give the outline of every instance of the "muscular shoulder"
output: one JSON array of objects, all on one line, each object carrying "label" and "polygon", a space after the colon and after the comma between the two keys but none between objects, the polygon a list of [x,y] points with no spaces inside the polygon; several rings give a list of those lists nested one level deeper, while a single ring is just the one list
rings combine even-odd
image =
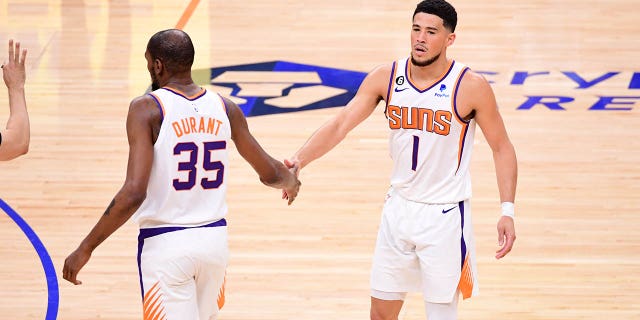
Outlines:
[{"label": "muscular shoulder", "polygon": [[385,85],[386,86],[387,85],[393,71],[393,63],[389,63],[387,64],[380,65],[376,67],[369,73],[367,77],[374,79],[377,83],[381,83]]},{"label": "muscular shoulder", "polygon": [[236,140],[236,139],[240,133],[248,132],[248,128],[247,124],[246,119],[243,112],[238,105],[226,97],[220,96],[225,104],[227,116],[229,120],[231,128],[232,139]]},{"label": "muscular shoulder", "polygon": [[359,91],[363,93],[369,93],[383,99],[386,98],[386,92],[389,84],[389,80],[393,71],[393,67],[391,63],[377,66],[373,70],[369,72],[365,78],[362,83]]},{"label": "muscular shoulder", "polygon": [[152,96],[148,95],[143,95],[132,99],[129,108],[129,114],[138,114],[141,116],[147,115],[145,116],[155,118],[158,117],[162,117],[162,112],[156,100]]},{"label": "muscular shoulder", "polygon": [[142,109],[157,106],[157,102],[151,95],[145,94],[146,95],[139,96],[133,99],[132,100],[130,104],[130,110],[137,109]]},{"label": "muscular shoulder", "polygon": [[486,108],[495,108],[496,106],[495,97],[492,89],[488,81],[480,74],[469,69],[464,75],[460,83],[458,96],[459,106],[461,110],[461,114],[469,114],[473,111],[477,111]]},{"label": "muscular shoulder", "polygon": [[474,71],[469,69],[464,75],[462,79],[460,84],[461,88],[472,92],[476,90],[482,91],[483,90],[492,90],[488,82],[484,76]]},{"label": "muscular shoulder", "polygon": [[128,114],[128,123],[131,124],[139,124],[137,125],[146,124],[150,126],[155,132],[159,131],[159,128],[162,122],[163,115],[161,109],[158,105],[158,103],[151,95],[143,95],[133,99],[130,104]]}]

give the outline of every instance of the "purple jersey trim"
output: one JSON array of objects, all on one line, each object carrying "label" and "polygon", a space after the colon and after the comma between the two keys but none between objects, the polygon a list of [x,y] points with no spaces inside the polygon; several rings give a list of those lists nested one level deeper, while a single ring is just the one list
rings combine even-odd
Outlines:
[{"label": "purple jersey trim", "polygon": [[223,104],[227,117],[229,117],[229,109],[226,101],[219,93],[218,95],[220,99]]},{"label": "purple jersey trim", "polygon": [[148,94],[154,99],[159,110],[161,114],[161,123],[163,122],[164,118],[164,111],[160,102],[156,96],[154,94],[150,93]]},{"label": "purple jersey trim", "polygon": [[396,72],[397,63],[395,60],[392,65],[392,69],[390,75],[389,83],[388,87],[385,107],[384,111],[384,115],[388,118],[387,114],[387,110],[391,99],[391,90],[393,86],[394,74],[395,76]]},{"label": "purple jersey trim", "polygon": [[409,70],[408,70],[410,62],[409,58],[407,61],[405,64],[405,76],[407,80],[408,83],[417,91],[421,93],[423,93],[429,90],[437,85],[445,79],[446,79],[449,74],[452,70],[454,65],[455,65],[455,60],[453,61],[452,62],[449,68],[445,74],[437,81],[430,86],[423,90],[418,89],[413,83],[410,79],[409,74]]},{"label": "purple jersey trim", "polygon": [[203,92],[197,95],[192,98],[190,98],[184,95],[183,93],[179,92],[167,87],[163,87],[162,89],[166,90],[172,93],[182,97],[190,101],[194,101],[205,95],[207,91],[205,90],[201,91]]},{"label": "purple jersey trim", "polygon": [[460,201],[458,204],[461,217],[461,231],[462,229],[461,236],[461,271],[464,265],[464,261],[467,253],[466,243],[464,239],[464,231],[463,233],[464,227],[464,201]]},{"label": "purple jersey trim", "polygon": [[463,130],[463,135],[462,142],[460,148],[460,153],[458,159],[458,166],[457,166],[455,174],[457,174],[458,171],[461,164],[461,160],[463,155],[465,143],[468,131],[469,126],[468,125],[464,125]]},{"label": "purple jersey trim", "polygon": [[470,68],[466,67],[461,71],[460,77],[459,75],[457,82],[455,84],[455,88],[453,100],[453,110],[458,119],[459,119],[463,122],[468,124],[471,120],[466,120],[462,118],[458,112],[457,107],[457,95],[459,87],[459,85],[464,75],[469,69]]}]

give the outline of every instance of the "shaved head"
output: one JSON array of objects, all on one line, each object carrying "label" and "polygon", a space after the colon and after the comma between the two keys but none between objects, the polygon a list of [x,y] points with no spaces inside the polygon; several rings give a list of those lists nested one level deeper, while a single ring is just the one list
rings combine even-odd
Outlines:
[{"label": "shaved head", "polygon": [[169,29],[158,32],[151,37],[146,48],[152,59],[159,59],[164,65],[167,71],[172,74],[190,71],[194,58],[195,52],[193,44],[188,34],[181,30],[177,29]]}]

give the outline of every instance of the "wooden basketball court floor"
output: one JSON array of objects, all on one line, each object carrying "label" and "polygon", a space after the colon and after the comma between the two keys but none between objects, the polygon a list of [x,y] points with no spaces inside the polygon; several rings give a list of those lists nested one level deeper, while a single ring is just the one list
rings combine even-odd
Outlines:
[{"label": "wooden basketball court floor", "polygon": [[[30,153],[14,161],[0,163],[0,198],[7,204],[0,213],[0,319],[115,319],[141,319],[141,309],[136,262],[137,227],[130,221],[99,247],[79,277],[84,283],[75,287],[60,277],[64,258],[74,249],[98,219],[124,180],[128,150],[124,123],[129,100],[146,90],[149,77],[143,56],[148,38],[158,30],[179,26],[191,35],[196,47],[194,70],[278,60],[363,72],[408,54],[411,16],[417,1],[191,1],[93,0],[1,0],[0,5],[0,58],[5,59],[7,38],[19,39],[29,51],[26,89],[32,132]],[[482,72],[490,79],[520,162],[516,210],[517,240],[514,249],[503,261],[494,259],[499,203],[491,152],[478,130],[472,167],[474,192],[472,207],[478,254],[481,296],[460,303],[459,319],[640,319],[640,151],[640,67],[637,60],[640,47],[637,1],[487,1],[453,0],[459,14],[458,36],[448,55]],[[303,170],[301,195],[290,208],[279,198],[280,192],[262,186],[249,166],[232,149],[228,199],[231,258],[227,273],[226,303],[220,319],[367,319],[369,310],[369,270],[378,223],[390,172],[385,119],[380,108],[332,152]],[[290,156],[312,132],[339,109],[333,108],[248,118],[251,130],[267,151],[280,160]],[[425,319],[421,295],[409,295],[400,319]],[[4,125],[8,114],[6,90],[0,94],[0,119]],[[522,80],[524,73],[537,75]]]}]

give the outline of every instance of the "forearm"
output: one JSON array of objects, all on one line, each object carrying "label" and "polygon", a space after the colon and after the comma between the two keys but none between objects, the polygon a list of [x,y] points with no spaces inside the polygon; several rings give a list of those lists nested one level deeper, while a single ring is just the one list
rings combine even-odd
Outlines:
[{"label": "forearm", "polygon": [[313,161],[321,157],[330,151],[346,137],[346,131],[342,128],[340,126],[337,121],[338,117],[336,117],[323,125],[318,129],[294,155],[293,159],[299,161],[300,168],[303,168]]},{"label": "forearm", "polygon": [[129,219],[142,203],[144,199],[144,196],[129,194],[121,190],[114,198],[97,223],[81,243],[80,246],[92,252],[97,247],[112,234],[118,229]]},{"label": "forearm", "polygon": [[515,197],[517,181],[517,161],[515,151],[512,145],[509,142],[508,144],[493,152],[498,186],[501,202],[515,202]]},{"label": "forearm", "polygon": [[29,119],[26,107],[26,103],[23,88],[9,89],[9,97],[10,115],[4,130],[2,130],[4,150],[3,154],[10,158],[17,155],[23,154],[27,151],[30,137]]}]

